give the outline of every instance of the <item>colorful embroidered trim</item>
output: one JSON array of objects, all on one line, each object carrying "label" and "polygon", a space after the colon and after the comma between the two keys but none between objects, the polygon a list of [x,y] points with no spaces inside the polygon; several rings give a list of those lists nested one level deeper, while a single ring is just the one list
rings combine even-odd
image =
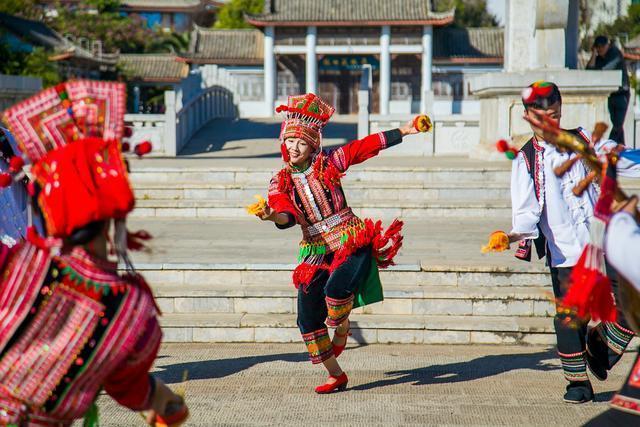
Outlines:
[{"label": "colorful embroidered trim", "polygon": [[608,347],[617,354],[622,354],[634,335],[633,331],[628,330],[613,322],[605,322],[603,332]]},{"label": "colorful embroidered trim", "polygon": [[571,354],[564,354],[558,352],[561,362],[565,378],[569,381],[587,381],[588,377],[586,368],[586,364],[584,356],[584,352],[582,352]]},{"label": "colorful embroidered trim", "polygon": [[611,399],[610,405],[615,409],[635,414],[640,416],[640,401],[629,397],[617,394]]},{"label": "colorful embroidered trim", "polygon": [[310,243],[302,242],[300,246],[298,258],[298,262],[300,262],[309,256],[319,255],[323,255],[327,253],[327,248],[325,244],[321,243]]},{"label": "colorful embroidered trim", "polygon": [[351,312],[353,306],[354,296],[353,294],[348,297],[344,299],[336,299],[326,296],[327,314],[326,324],[331,327],[336,327],[346,320]]},{"label": "colorful embroidered trim", "polygon": [[110,292],[117,294],[125,291],[126,287],[122,284],[115,286],[111,283],[102,283],[86,278],[76,271],[71,266],[67,265],[62,267],[60,273],[68,279],[70,283],[79,287],[83,287],[87,290],[91,290],[91,288],[104,295],[109,295]]},{"label": "colorful embroidered trim", "polygon": [[306,334],[302,334],[302,337],[307,347],[309,353],[310,359],[313,364],[318,364],[330,358],[333,354],[332,342],[329,336],[327,327]]}]

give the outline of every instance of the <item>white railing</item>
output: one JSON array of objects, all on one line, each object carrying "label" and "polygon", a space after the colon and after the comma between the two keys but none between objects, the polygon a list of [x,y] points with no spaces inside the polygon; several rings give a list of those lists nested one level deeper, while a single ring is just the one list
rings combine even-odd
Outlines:
[{"label": "white railing", "polygon": [[169,157],[175,157],[199,130],[210,121],[219,118],[232,118],[237,117],[237,110],[234,104],[232,93],[224,88],[216,86],[204,90],[179,109],[175,91],[165,91],[165,114],[125,114],[125,123],[133,128],[133,134],[130,140],[132,146],[142,141],[150,141],[153,147],[152,156]]},{"label": "white railing", "polygon": [[203,126],[213,119],[218,118],[232,118],[237,117],[237,110],[234,104],[232,93],[228,90],[219,86],[215,86],[204,90],[201,94],[185,104],[175,116],[176,118],[175,125],[176,155],[180,151]]}]

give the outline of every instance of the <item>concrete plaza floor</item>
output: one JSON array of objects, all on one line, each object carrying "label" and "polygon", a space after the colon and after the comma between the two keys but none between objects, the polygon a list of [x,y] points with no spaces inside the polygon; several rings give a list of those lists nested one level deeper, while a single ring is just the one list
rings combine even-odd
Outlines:
[{"label": "concrete plaza floor", "polygon": [[[477,346],[378,345],[349,347],[340,360],[350,379],[348,391],[319,397],[312,388],[325,380],[323,369],[308,362],[302,343],[294,344],[165,344],[156,363],[156,373],[173,388],[185,390],[192,415],[187,425],[198,426],[374,426],[378,425],[465,426],[578,426],[607,408],[607,402],[622,383],[636,354],[626,354],[604,383],[594,380],[596,402],[579,405],[562,403],[565,382],[553,349],[544,347]],[[143,426],[144,422],[139,415],[119,407],[104,395],[99,402],[102,426]],[[188,381],[182,382],[184,370],[188,371]]]}]

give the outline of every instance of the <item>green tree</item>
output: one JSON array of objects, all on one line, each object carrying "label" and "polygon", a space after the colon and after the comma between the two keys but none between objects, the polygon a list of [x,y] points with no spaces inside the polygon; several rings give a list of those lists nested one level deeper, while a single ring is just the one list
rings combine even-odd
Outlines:
[{"label": "green tree", "polygon": [[41,17],[41,10],[38,6],[36,0],[0,0],[0,12],[13,15],[17,15],[26,18],[35,19]]},{"label": "green tree", "polygon": [[454,26],[461,27],[495,27],[499,25],[495,16],[488,12],[487,7],[486,0],[438,0],[435,4],[436,11],[445,11],[450,10],[455,7],[455,11]]},{"label": "green tree", "polygon": [[610,24],[600,24],[596,29],[592,36],[584,38],[581,45],[584,50],[590,50],[595,36],[600,35],[604,35],[613,40],[619,39],[623,43],[640,34],[640,4],[631,4],[627,11],[627,16],[620,17]]},{"label": "green tree", "polygon": [[61,76],[58,69],[57,63],[49,60],[50,53],[46,52],[44,48],[39,47],[30,52],[17,52],[11,49],[9,45],[0,42],[0,57],[4,59],[0,63],[0,74],[29,76],[42,78],[43,82],[43,86],[47,87],[61,82]]},{"label": "green tree", "polygon": [[25,57],[24,66],[20,74],[27,76],[42,77],[44,87],[48,87],[57,84],[62,80],[57,65],[57,63],[49,60],[50,53],[49,53],[43,48],[36,48]]},{"label": "green tree", "polygon": [[253,28],[244,20],[244,14],[254,15],[262,13],[263,10],[264,0],[232,0],[221,8],[214,26],[215,28],[224,29]]}]

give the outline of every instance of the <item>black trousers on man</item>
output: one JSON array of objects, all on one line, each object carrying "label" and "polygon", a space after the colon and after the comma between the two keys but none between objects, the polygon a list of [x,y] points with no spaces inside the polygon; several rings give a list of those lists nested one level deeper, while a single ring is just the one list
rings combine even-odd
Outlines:
[{"label": "black trousers on man", "polygon": [[[554,322],[558,352],[565,377],[569,381],[588,381],[585,352],[588,351],[609,370],[617,363],[634,334],[629,328],[624,316],[620,309],[621,305],[617,302],[618,312],[618,322],[602,322],[587,333],[587,322],[576,318],[571,312],[567,312],[560,304],[568,289],[568,283],[572,268],[566,267],[550,267],[555,298],[558,303]],[[607,275],[611,280],[612,286],[616,300],[618,302],[617,281],[617,272],[607,264]]]},{"label": "black trousers on man", "polygon": [[611,94],[608,99],[608,107],[612,124],[612,128],[610,133],[609,138],[615,141],[619,144],[625,144],[624,129],[624,120],[627,112],[630,96],[630,91],[619,91]]}]

